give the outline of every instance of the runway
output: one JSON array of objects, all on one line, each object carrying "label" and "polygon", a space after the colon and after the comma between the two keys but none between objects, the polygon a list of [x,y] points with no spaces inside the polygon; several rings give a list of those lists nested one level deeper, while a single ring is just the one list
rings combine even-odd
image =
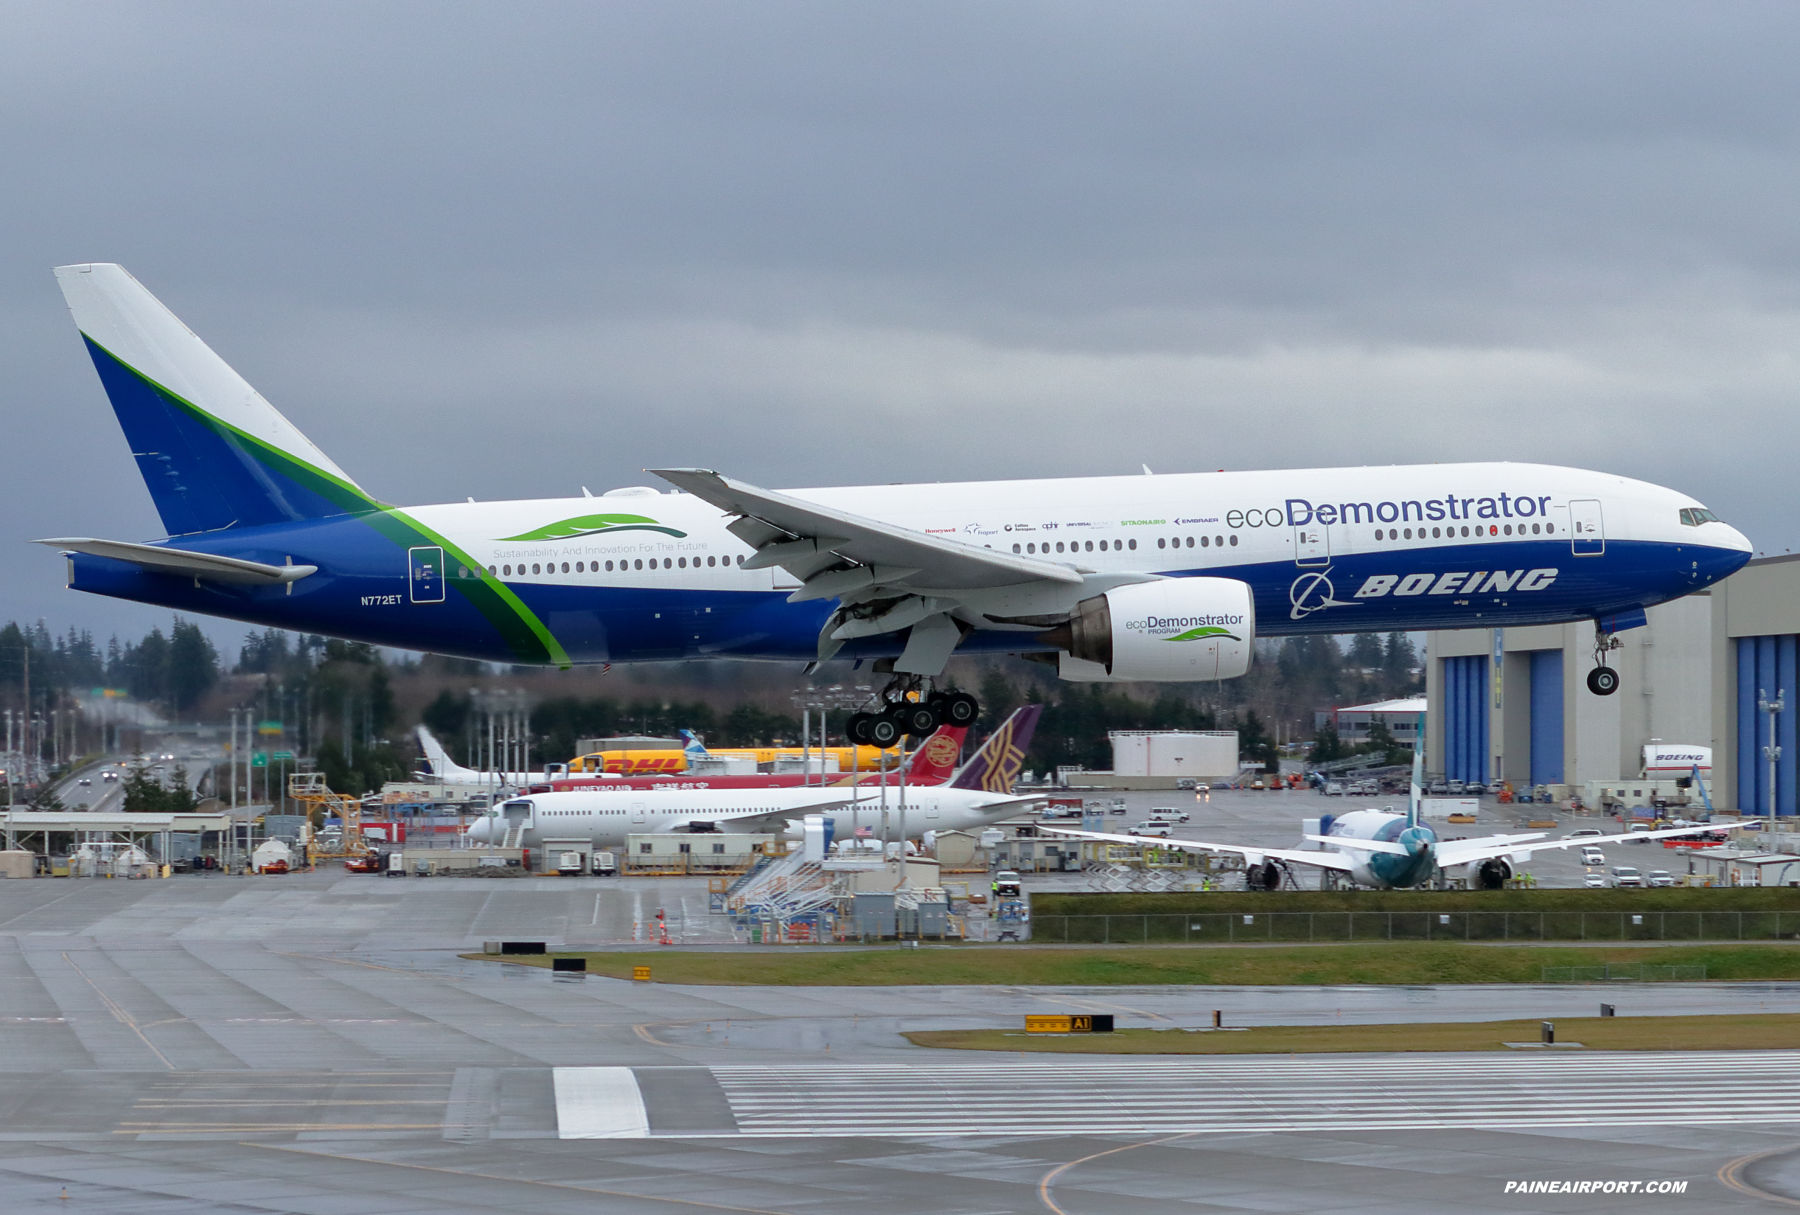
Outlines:
[{"label": "runway", "polygon": [[1025,1011],[1111,1011],[1129,1026],[1200,1026],[1222,1008],[1230,1025],[1591,1016],[1602,998],[1628,1016],[1800,1010],[1800,984],[1468,987],[706,987],[576,977],[458,958],[491,932],[617,936],[644,907],[699,902],[704,886],[669,883],[398,881],[319,874],[274,879],[0,883],[0,1174],[7,1209],[203,1215],[260,1212],[756,1212],[956,1215],[1228,1212],[1642,1210],[1648,1198],[1505,1194],[1509,1179],[1684,1181],[1686,1193],[1656,1196],[1655,1209],[1768,1210],[1767,1193],[1800,1197],[1800,1063],[1782,1053],[1510,1054],[1122,1059],[929,1051],[909,1044],[902,1030],[1018,1024]]},{"label": "runway", "polygon": [[[1018,1063],[977,1059],[974,1065],[907,1065],[717,1066],[710,1068],[558,1068],[555,1076],[561,1138],[641,1138],[655,1136],[944,1136],[976,1130],[989,1136],[1213,1134],[1363,1130],[1536,1129],[1591,1126],[1756,1125],[1800,1120],[1800,1058],[1789,1052],[1747,1052],[1731,1056],[1732,1067],[1758,1076],[1756,1098],[1719,1083],[1719,1058],[1709,1052],[1644,1055],[1607,1054],[1524,1057],[1452,1055],[1321,1056],[1273,1058],[1088,1060],[1063,1056]],[[595,1092],[604,1094],[605,1119],[591,1117]],[[672,1124],[651,1115],[652,1108],[679,1113]]]}]

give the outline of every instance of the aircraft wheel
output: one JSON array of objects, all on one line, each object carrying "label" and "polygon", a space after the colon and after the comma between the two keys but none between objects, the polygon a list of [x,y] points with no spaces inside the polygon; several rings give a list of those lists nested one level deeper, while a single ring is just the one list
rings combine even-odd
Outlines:
[{"label": "aircraft wheel", "polygon": [[980,712],[980,704],[974,696],[964,692],[955,692],[945,696],[942,703],[941,718],[943,724],[965,728],[973,725]]},{"label": "aircraft wheel", "polygon": [[869,726],[876,716],[866,712],[853,713],[848,719],[845,728],[845,737],[853,744],[863,746],[873,745],[869,732]]},{"label": "aircraft wheel", "polygon": [[936,706],[926,702],[904,702],[895,714],[905,733],[913,737],[920,738],[928,736],[937,729],[939,722],[939,714]]},{"label": "aircraft wheel", "polygon": [[900,723],[890,716],[885,714],[878,716],[871,716],[865,728],[868,744],[885,749],[892,747],[899,741],[902,731]]},{"label": "aircraft wheel", "polygon": [[1588,690],[1598,696],[1609,696],[1615,693],[1620,685],[1620,678],[1617,672],[1608,667],[1597,667],[1590,671],[1587,680]]}]

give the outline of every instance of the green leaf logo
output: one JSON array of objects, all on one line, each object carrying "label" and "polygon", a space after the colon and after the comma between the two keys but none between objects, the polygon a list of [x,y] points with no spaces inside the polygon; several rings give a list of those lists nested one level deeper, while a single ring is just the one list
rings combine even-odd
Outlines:
[{"label": "green leaf logo", "polygon": [[683,539],[687,533],[660,524],[648,517],[630,514],[607,514],[575,517],[544,526],[518,535],[502,538],[502,542],[530,542],[584,537],[624,531],[652,531]]},{"label": "green leaf logo", "polygon": [[1184,642],[1204,639],[1211,637],[1222,637],[1235,641],[1242,640],[1223,628],[1215,626],[1201,626],[1164,639],[1173,642]]}]

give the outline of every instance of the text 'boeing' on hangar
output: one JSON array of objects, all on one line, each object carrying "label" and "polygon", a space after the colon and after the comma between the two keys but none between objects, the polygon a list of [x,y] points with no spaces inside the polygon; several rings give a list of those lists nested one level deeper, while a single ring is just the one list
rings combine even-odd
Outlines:
[{"label": "text 'boeing' on hangar", "polygon": [[[1593,624],[1442,631],[1427,634],[1427,763],[1450,779],[1557,788],[1557,800],[1580,795],[1593,804],[1596,785],[1625,805],[1641,804],[1656,795],[1645,778],[1645,747],[1661,743],[1711,748],[1711,771],[1707,782],[1716,809],[1762,815],[1800,812],[1800,553],[1755,560],[1711,589],[1649,609],[1645,625],[1620,632],[1604,660],[1622,676],[1618,694],[1603,696],[1590,693],[1584,678],[1596,659]],[[1771,790],[1770,741],[1778,748]]]}]

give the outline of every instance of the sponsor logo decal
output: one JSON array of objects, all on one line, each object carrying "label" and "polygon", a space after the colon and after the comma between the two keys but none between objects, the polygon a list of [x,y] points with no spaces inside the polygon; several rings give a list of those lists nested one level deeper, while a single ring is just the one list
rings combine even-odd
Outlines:
[{"label": "sponsor logo decal", "polygon": [[1140,632],[1168,641],[1183,642],[1220,638],[1241,642],[1241,637],[1231,632],[1231,628],[1241,626],[1245,621],[1243,615],[1225,614],[1212,614],[1202,616],[1168,617],[1148,616],[1142,620],[1128,621],[1125,626],[1128,630]]},{"label": "sponsor logo decal", "polygon": [[513,536],[501,538],[501,542],[529,542],[577,538],[631,531],[652,531],[683,539],[688,533],[662,525],[648,517],[630,514],[605,514],[573,517]]}]

